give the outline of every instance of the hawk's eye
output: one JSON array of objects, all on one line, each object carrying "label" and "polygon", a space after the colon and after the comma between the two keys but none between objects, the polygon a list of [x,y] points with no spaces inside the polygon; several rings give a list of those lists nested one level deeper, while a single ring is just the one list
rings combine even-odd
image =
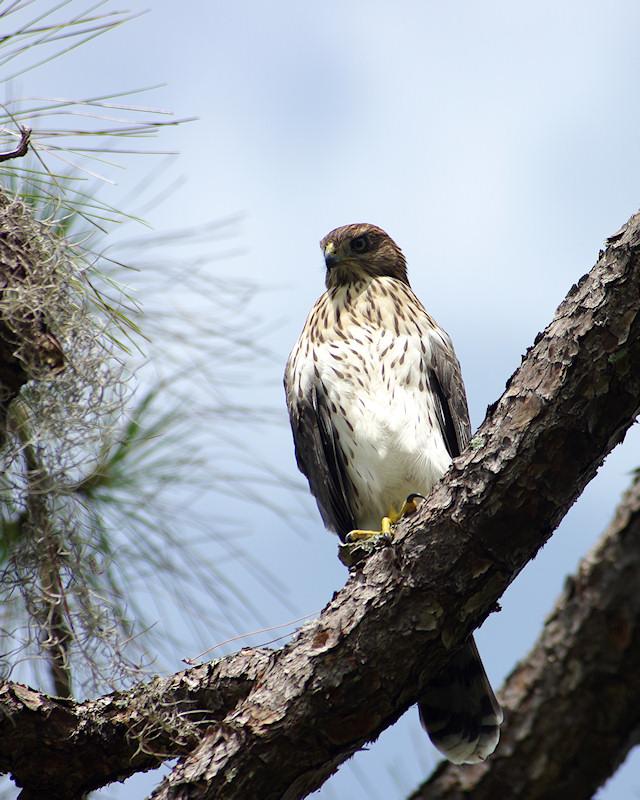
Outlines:
[{"label": "hawk's eye", "polygon": [[362,235],[356,237],[351,240],[350,245],[351,250],[355,253],[360,254],[364,253],[368,251],[370,247],[370,243],[368,238],[366,235]]}]

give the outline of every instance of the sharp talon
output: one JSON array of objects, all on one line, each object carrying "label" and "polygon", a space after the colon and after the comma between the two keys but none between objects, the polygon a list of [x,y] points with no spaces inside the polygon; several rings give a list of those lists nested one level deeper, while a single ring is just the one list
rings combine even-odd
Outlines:
[{"label": "sharp talon", "polygon": [[407,498],[403,506],[401,516],[410,516],[416,512],[417,506],[414,498]]},{"label": "sharp talon", "polygon": [[346,535],[345,540],[346,542],[351,543],[371,540],[381,535],[385,531],[361,530],[356,529],[351,531]]},{"label": "sharp talon", "polygon": [[426,499],[423,495],[416,493],[412,493],[407,498],[401,510],[399,517],[410,516],[416,512],[421,504]]},{"label": "sharp talon", "polygon": [[418,493],[411,493],[407,498],[407,502],[412,501],[414,501],[419,498],[422,502],[423,501],[427,499],[422,495]]}]

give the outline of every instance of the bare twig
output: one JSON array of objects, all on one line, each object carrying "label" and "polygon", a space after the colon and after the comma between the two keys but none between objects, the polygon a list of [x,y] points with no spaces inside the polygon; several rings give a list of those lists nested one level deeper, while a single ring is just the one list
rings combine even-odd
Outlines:
[{"label": "bare twig", "polygon": [[27,154],[29,146],[31,133],[31,128],[20,126],[21,135],[19,144],[13,150],[0,153],[0,162],[6,161],[24,156]]}]

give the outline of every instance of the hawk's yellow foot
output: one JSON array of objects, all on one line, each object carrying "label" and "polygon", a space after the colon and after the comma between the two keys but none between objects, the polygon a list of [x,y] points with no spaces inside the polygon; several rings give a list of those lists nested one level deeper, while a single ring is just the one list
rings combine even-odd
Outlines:
[{"label": "hawk's yellow foot", "polygon": [[387,516],[382,519],[381,524],[381,529],[377,531],[371,530],[362,530],[358,529],[350,531],[345,538],[346,542],[351,542],[368,541],[383,535],[391,535],[391,527],[394,522],[391,517]]},{"label": "hawk's yellow foot", "polygon": [[346,536],[345,542],[352,543],[364,541],[369,541],[377,537],[384,535],[392,536],[392,527],[404,517],[412,515],[417,509],[421,501],[425,499],[422,495],[415,493],[411,493],[406,499],[400,511],[396,511],[393,507],[381,521],[381,527],[379,531],[358,529],[350,531]]}]

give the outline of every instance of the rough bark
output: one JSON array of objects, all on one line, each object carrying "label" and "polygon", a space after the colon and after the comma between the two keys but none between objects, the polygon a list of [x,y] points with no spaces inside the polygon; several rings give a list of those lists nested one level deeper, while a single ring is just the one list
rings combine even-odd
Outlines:
[{"label": "rough bark", "polygon": [[489,761],[464,768],[444,763],[411,795],[410,800],[492,800],[497,797],[525,797],[529,800],[587,800],[620,765],[631,748],[640,742],[640,591],[640,478],[636,479],[617,509],[614,519],[594,549],[582,561],[576,574],[569,579],[535,646],[507,679],[500,695],[506,716],[499,748]]},{"label": "rough bark", "polygon": [[[290,644],[272,654],[256,683],[213,717],[197,745],[154,794],[158,798],[297,798],[317,788],[345,759],[375,737],[415,702],[428,681],[495,606],[499,596],[550,535],[613,446],[619,442],[637,414],[640,406],[640,214],[616,235],[594,269],[572,288],[549,327],[539,336],[471,444],[415,516],[402,523],[393,546],[384,547],[360,566],[315,622],[304,627]],[[31,788],[28,797],[56,797],[40,792],[45,764],[60,776],[60,763],[82,750],[82,729],[75,718],[56,730],[56,713],[44,714],[34,700],[31,721],[35,751],[23,746],[16,755],[14,740],[0,741],[0,764]],[[87,754],[74,762],[75,784],[65,796],[73,797],[95,769]],[[113,776],[132,772],[127,751],[110,771]],[[211,682],[199,701],[204,707],[217,690]],[[105,760],[117,749],[106,736],[102,744]],[[125,713],[136,715],[135,700]],[[68,701],[57,701],[56,707],[71,707]],[[185,752],[178,747],[166,753]]]},{"label": "rough bark", "polygon": [[612,238],[593,270],[572,288],[549,327],[538,338],[470,445],[415,516],[401,525],[396,542],[368,559],[326,608],[318,621],[307,627],[279,653],[258,686],[218,727],[209,731],[192,754],[179,764],[153,795],[156,800],[207,798],[298,798],[317,788],[343,761],[395,721],[419,697],[428,679],[443,667],[452,650],[486,617],[503,591],[546,540],[638,413],[640,398],[640,214]]},{"label": "rough bark", "polygon": [[17,783],[25,787],[20,797],[47,800],[73,800],[88,791],[158,766],[168,757],[190,752],[197,743],[201,729],[222,719],[253,686],[270,661],[271,651],[254,649],[242,651],[221,661],[192,668],[163,679],[157,678],[128,692],[116,692],[95,700],[79,703],[65,698],[51,697],[16,683],[5,683],[0,689],[0,772],[11,772]]}]

